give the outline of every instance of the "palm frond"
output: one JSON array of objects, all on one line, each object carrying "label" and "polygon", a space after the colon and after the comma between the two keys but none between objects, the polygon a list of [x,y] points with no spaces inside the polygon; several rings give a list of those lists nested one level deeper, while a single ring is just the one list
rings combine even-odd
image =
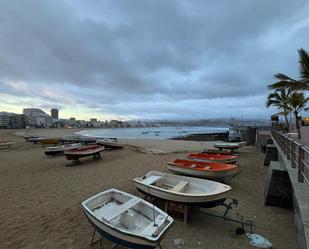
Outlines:
[{"label": "palm frond", "polygon": [[295,81],[295,79],[291,78],[288,76],[284,74],[280,73],[274,75],[276,79],[278,79],[280,81]]},{"label": "palm frond", "polygon": [[309,56],[307,52],[303,49],[302,48],[298,50],[299,54],[300,72],[301,79],[305,81],[307,84],[308,86],[309,80]]}]

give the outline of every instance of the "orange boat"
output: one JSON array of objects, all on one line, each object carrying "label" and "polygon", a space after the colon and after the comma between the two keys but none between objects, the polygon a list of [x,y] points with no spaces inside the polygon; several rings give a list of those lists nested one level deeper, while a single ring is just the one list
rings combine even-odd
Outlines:
[{"label": "orange boat", "polygon": [[80,158],[89,156],[93,156],[93,158],[98,160],[101,159],[100,152],[102,152],[105,148],[104,146],[96,145],[87,145],[83,146],[80,146],[80,147],[64,151],[64,153],[65,157],[69,160],[72,160],[72,164],[79,164],[80,162]]},{"label": "orange boat", "polygon": [[236,163],[239,157],[234,155],[215,154],[213,154],[203,153],[200,153],[196,154],[191,154],[187,157],[190,159],[199,160],[210,162],[227,163]]},{"label": "orange boat", "polygon": [[239,167],[237,165],[231,164],[208,162],[197,161],[185,159],[176,159],[175,161],[167,163],[167,168],[172,171],[181,174],[197,177],[210,179],[225,180],[229,180],[236,176],[236,175],[240,173]]}]

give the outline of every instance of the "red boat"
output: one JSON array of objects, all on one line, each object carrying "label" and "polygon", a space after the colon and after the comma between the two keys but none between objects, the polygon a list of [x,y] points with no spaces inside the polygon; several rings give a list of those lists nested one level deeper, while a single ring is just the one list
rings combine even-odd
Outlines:
[{"label": "red boat", "polygon": [[15,144],[15,142],[11,140],[0,140],[0,148],[9,147]]},{"label": "red boat", "polygon": [[207,162],[197,161],[185,159],[176,159],[175,161],[167,163],[167,168],[172,171],[181,174],[197,177],[205,178],[213,180],[213,179],[222,180],[229,180],[236,176],[236,175],[240,173],[239,167],[233,164],[218,163],[212,162]]},{"label": "red boat", "polygon": [[83,146],[65,151],[64,152],[65,157],[69,160],[72,160],[72,164],[79,164],[80,162],[80,158],[89,156],[93,156],[93,158],[98,160],[101,159],[100,152],[101,152],[105,149],[104,146],[96,145],[86,145],[84,146]]},{"label": "red boat", "polygon": [[239,157],[234,155],[215,154],[202,153],[199,153],[197,154],[190,154],[188,157],[188,158],[198,160],[206,161],[211,162],[228,163],[236,163]]}]

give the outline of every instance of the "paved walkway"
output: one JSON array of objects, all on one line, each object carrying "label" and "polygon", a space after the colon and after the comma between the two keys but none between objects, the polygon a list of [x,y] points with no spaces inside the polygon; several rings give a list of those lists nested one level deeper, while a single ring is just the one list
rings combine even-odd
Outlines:
[{"label": "paved walkway", "polygon": [[[293,140],[297,141],[302,144],[307,146],[308,148],[309,146],[309,126],[302,126],[300,130],[301,132],[301,139],[293,138]],[[297,130],[295,129],[291,132],[293,132],[297,133]]]}]

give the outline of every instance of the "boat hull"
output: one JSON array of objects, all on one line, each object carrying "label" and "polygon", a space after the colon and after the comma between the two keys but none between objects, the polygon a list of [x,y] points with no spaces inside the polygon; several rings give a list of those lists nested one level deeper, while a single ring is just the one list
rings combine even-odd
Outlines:
[{"label": "boat hull", "polygon": [[104,146],[98,146],[100,145],[95,146],[87,145],[86,146],[82,146],[78,148],[76,148],[69,150],[64,151],[64,153],[65,157],[69,160],[76,160],[80,158],[91,156],[101,155],[100,154],[100,152],[104,151]]},{"label": "boat hull", "polygon": [[93,216],[83,209],[84,212],[91,225],[93,226],[96,231],[104,237],[113,242],[119,245],[130,248],[139,249],[154,249],[163,238],[165,236],[162,236],[160,241],[151,242],[141,238],[137,237],[129,236],[118,231],[118,230],[110,228],[110,227],[99,221]]},{"label": "boat hull", "polygon": [[238,160],[238,156],[228,155],[214,154],[200,153],[198,154],[190,154],[187,158],[191,160],[206,162],[212,162],[229,164],[233,164],[237,162]]},{"label": "boat hull", "polygon": [[0,148],[10,147],[11,146],[15,144],[15,142],[11,141],[0,141]]},{"label": "boat hull", "polygon": [[214,162],[221,163],[230,164],[234,164],[239,160],[235,159],[224,159],[220,160],[212,159],[211,160],[206,158],[188,157],[189,159],[197,161],[208,162]]},{"label": "boat hull", "polygon": [[63,154],[65,151],[81,147],[81,144],[70,144],[72,145],[67,144],[69,145],[65,145],[53,147],[46,147],[45,151],[43,152],[47,155],[51,155],[53,156]]},{"label": "boat hull", "polygon": [[[223,185],[226,186],[223,190],[210,195],[206,193],[198,194],[182,193],[170,191],[165,189],[148,184],[143,183],[141,179],[145,179],[149,173],[142,178],[137,178],[133,179],[134,182],[137,189],[150,195],[162,199],[179,203],[193,204],[196,203],[205,203],[223,199],[227,197],[228,193],[231,189],[231,187],[227,185]],[[163,175],[169,175],[170,177],[177,178],[180,182],[181,180],[189,182],[196,185],[196,186],[207,183],[223,186],[221,183],[217,183],[207,180],[190,177],[170,174],[165,173],[161,172],[155,172]]]},{"label": "boat hull", "polygon": [[223,171],[204,171],[196,170],[184,167],[179,167],[172,164],[167,164],[167,168],[172,171],[179,174],[185,175],[202,178],[213,180],[222,180],[226,181],[230,180],[240,173],[240,171],[238,167],[235,168],[231,170]]},{"label": "boat hull", "polygon": [[96,143],[97,144],[104,146],[105,146],[106,149],[120,149],[124,147],[123,145],[115,141],[98,140],[97,140]]},{"label": "boat hull", "polygon": [[[173,222],[173,219],[160,209],[148,202],[133,195],[115,189],[111,189],[100,193],[82,202],[81,205],[83,211],[89,221],[96,231],[102,235],[102,236],[119,245],[131,248],[142,249],[151,249],[155,248],[168,232]],[[151,218],[156,217],[162,219],[160,220],[157,227]],[[132,219],[126,219],[121,215],[130,213],[133,215]],[[113,207],[115,202],[122,203]],[[138,222],[134,222],[136,218]],[[132,228],[132,220],[134,225]],[[135,214],[131,212],[134,210]]]},{"label": "boat hull", "polygon": [[228,195],[226,194],[220,194],[219,196],[203,197],[182,196],[179,196],[175,194],[169,193],[155,189],[150,190],[148,186],[142,185],[144,184],[135,183],[136,187],[136,188],[149,195],[162,199],[179,203],[183,203],[187,204],[190,203],[194,204],[205,203],[209,202],[223,199],[228,197]]}]

